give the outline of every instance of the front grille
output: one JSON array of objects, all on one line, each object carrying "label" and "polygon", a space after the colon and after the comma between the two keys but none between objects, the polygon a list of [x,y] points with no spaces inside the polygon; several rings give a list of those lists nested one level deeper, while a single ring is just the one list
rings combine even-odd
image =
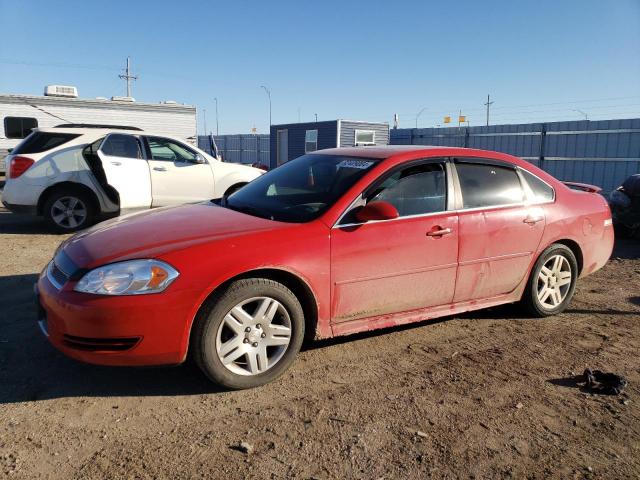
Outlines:
[{"label": "front grille", "polygon": [[109,352],[124,351],[131,349],[140,341],[140,337],[114,338],[97,338],[79,337],[64,334],[63,339],[66,346],[79,350],[96,352],[101,351]]},{"label": "front grille", "polygon": [[63,285],[67,282],[69,278],[55,263],[53,260],[49,265],[47,271],[47,275],[50,281],[59,289],[61,289]]}]

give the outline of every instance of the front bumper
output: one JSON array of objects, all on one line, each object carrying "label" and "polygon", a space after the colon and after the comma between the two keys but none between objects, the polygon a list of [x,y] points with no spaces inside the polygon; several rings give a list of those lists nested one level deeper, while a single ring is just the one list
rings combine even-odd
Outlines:
[{"label": "front bumper", "polygon": [[138,366],[165,365],[182,363],[186,356],[190,323],[189,314],[193,306],[183,293],[166,291],[160,294],[114,297],[92,295],[75,292],[69,284],[59,290],[47,277],[45,268],[36,285],[40,327],[54,346],[67,356],[86,363],[117,366]]}]

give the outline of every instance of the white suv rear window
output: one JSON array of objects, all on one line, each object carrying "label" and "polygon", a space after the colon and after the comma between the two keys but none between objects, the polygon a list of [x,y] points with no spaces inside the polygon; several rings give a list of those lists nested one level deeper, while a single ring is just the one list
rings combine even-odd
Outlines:
[{"label": "white suv rear window", "polygon": [[10,153],[15,155],[39,153],[47,151],[62,145],[79,136],[80,135],[65,133],[43,132],[35,132],[30,135]]}]

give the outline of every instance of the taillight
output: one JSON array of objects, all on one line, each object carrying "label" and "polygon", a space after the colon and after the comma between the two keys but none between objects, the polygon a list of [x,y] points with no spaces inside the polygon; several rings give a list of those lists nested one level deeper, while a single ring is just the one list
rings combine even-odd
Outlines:
[{"label": "taillight", "polygon": [[30,158],[17,156],[12,159],[10,164],[9,177],[10,179],[14,179],[19,177],[26,171],[34,164],[34,160]]}]

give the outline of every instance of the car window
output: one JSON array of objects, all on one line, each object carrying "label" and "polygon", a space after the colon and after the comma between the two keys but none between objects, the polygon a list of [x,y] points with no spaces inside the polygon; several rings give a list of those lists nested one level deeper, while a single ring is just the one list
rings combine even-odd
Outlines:
[{"label": "car window", "polygon": [[229,196],[223,203],[226,207],[253,215],[280,221],[301,223],[310,221],[318,217],[339,199],[354,184],[376,165],[378,160],[367,158],[317,154],[306,154],[282,165],[257,178],[241,189]]},{"label": "car window", "polygon": [[456,168],[459,178],[464,208],[472,208],[497,206],[523,202],[524,193],[515,169],[511,168],[487,164],[456,162]]},{"label": "car window", "polygon": [[43,132],[34,132],[30,135],[14,149],[13,148],[12,154],[28,154],[39,153],[47,151],[62,145],[79,136],[76,134]]},{"label": "car window", "polygon": [[446,210],[446,177],[443,163],[426,163],[408,167],[398,171],[385,179],[383,183],[371,193],[367,201],[386,201],[395,206],[401,217],[406,216],[440,212]]},{"label": "car window", "polygon": [[110,156],[126,158],[134,158],[138,159],[142,158],[142,155],[139,141],[134,136],[119,134],[111,134],[105,139],[100,148],[103,154]]},{"label": "car window", "polygon": [[520,171],[523,175],[527,184],[531,189],[535,197],[535,201],[540,202],[549,202],[554,200],[554,191],[552,187],[542,180],[536,176],[525,170],[520,169]]},{"label": "car window", "polygon": [[151,154],[151,158],[154,160],[188,162],[193,162],[196,160],[197,154],[185,146],[177,142],[165,138],[157,137],[147,137],[148,144]]}]

